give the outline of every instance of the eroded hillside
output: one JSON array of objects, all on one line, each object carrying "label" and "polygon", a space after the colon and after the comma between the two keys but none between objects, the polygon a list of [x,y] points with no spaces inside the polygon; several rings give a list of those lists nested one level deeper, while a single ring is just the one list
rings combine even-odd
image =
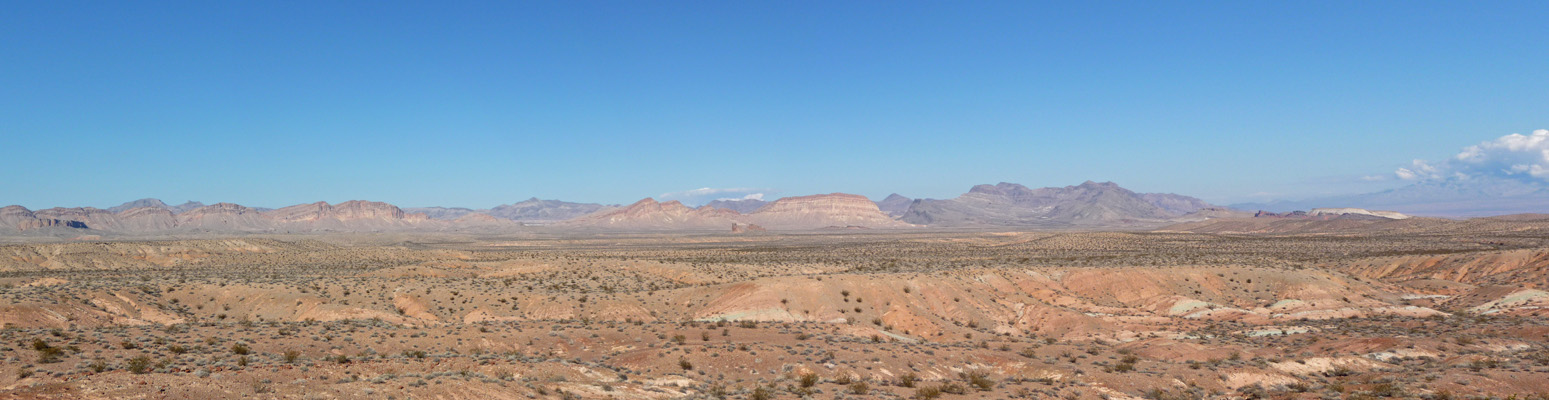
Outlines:
[{"label": "eroded hillside", "polygon": [[1549,392],[1549,331],[1542,313],[1549,240],[1517,230],[1490,230],[1465,234],[1230,235],[1162,232],[996,233],[903,232],[787,235],[608,235],[540,237],[352,236],[0,245],[0,346],[6,355],[0,389],[5,397],[53,397],[516,398],[570,396],[589,398],[793,398],[800,395],[828,397],[1070,398],[1074,399],[1526,395]]}]

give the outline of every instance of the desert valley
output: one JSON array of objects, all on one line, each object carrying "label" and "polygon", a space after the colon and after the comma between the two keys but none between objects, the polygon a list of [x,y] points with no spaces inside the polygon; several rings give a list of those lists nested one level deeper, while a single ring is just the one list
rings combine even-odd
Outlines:
[{"label": "desert valley", "polygon": [[1182,196],[1134,193],[1111,183],[1032,189],[1013,184],[981,185],[955,200],[879,201],[843,194],[792,197],[755,205],[691,207],[648,199],[623,207],[534,200],[487,210],[403,209],[376,202],[317,203],[267,210],[229,204],[170,206],[150,199],[111,209],[3,209],[6,244],[0,246],[1,396],[12,398],[382,398],[411,399],[570,398],[1043,398],[1088,399],[1318,398],[1527,398],[1549,394],[1549,216],[1529,214],[1471,219],[1431,218],[1349,208],[1280,213],[1236,211]]},{"label": "desert valley", "polygon": [[1549,31],[1549,1],[692,1],[22,1],[3,2],[0,26],[0,400],[572,400],[970,400],[1549,400]]}]

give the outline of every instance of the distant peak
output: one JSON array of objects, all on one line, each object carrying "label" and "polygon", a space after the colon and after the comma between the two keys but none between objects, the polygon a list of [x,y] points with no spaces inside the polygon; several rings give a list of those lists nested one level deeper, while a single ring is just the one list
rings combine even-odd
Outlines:
[{"label": "distant peak", "polygon": [[630,207],[640,206],[645,205],[657,204],[658,203],[653,197],[647,197],[643,199],[631,204]]},{"label": "distant peak", "polygon": [[169,208],[167,204],[158,199],[152,198],[144,198],[124,203],[108,209],[113,212],[117,212],[130,209],[146,207],[159,208]]}]

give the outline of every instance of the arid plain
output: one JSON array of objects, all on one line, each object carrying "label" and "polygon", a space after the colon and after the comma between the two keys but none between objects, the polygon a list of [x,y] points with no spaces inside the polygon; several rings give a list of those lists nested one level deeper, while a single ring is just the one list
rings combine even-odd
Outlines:
[{"label": "arid plain", "polygon": [[1323,229],[1297,221],[1181,224],[1156,230],[1123,232],[837,231],[731,234],[578,232],[486,235],[440,233],[260,235],[208,239],[89,241],[0,245],[1,398],[374,398],[419,399],[582,398],[1044,398],[1091,399],[1296,398],[1529,398],[1549,395],[1549,291],[1549,217],[1518,216],[1451,222],[1353,221]]}]

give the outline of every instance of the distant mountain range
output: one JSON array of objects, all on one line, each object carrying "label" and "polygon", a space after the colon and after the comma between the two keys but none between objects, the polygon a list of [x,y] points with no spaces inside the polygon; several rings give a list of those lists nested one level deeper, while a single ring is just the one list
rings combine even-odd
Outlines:
[{"label": "distant mountain range", "polygon": [[455,220],[471,214],[483,214],[502,219],[521,222],[554,222],[566,220],[593,213],[611,207],[618,207],[591,203],[575,203],[556,200],[541,200],[535,197],[516,203],[497,206],[490,209],[476,210],[464,208],[427,207],[407,208],[403,210],[412,213],[425,213],[430,219],[445,220]]},{"label": "distant mountain range", "polygon": [[896,218],[906,214],[914,200],[904,196],[894,193],[881,200],[876,202],[879,209],[891,216]]},{"label": "distant mountain range", "polygon": [[[410,230],[445,230],[451,224],[432,222],[423,214],[407,214],[397,207],[386,203],[362,201],[352,201],[335,204],[322,202],[298,205],[266,211],[229,203],[221,203],[185,210],[163,204],[142,201],[133,208],[117,207],[118,212],[93,208],[56,208],[34,211],[18,206],[0,207],[0,232],[23,233],[36,230],[38,234],[83,232],[77,233],[139,234],[248,233],[355,232],[372,232]],[[470,228],[477,224],[462,224]]]},{"label": "distant mountain range", "polygon": [[1075,187],[1032,189],[1009,183],[975,186],[969,193],[950,200],[912,199],[896,194],[875,202],[862,196],[841,193],[788,197],[766,202],[758,199],[718,200],[694,209],[676,201],[661,202],[648,198],[627,206],[531,199],[487,209],[436,207],[400,208],[392,204],[367,201],[351,201],[335,204],[318,202],[273,209],[254,208],[230,203],[205,204],[192,201],[174,207],[154,198],[137,200],[103,210],[89,207],[31,210],[18,206],[0,207],[0,235],[66,236],[71,235],[153,235],[342,232],[508,231],[541,224],[557,229],[606,230],[698,230],[752,232],[760,230],[867,229],[900,229],[936,226],[947,227],[1002,226],[1042,228],[1111,226],[1130,227],[1158,226],[1190,217],[1190,213],[1212,207],[1196,198],[1166,194],[1136,194],[1111,183],[1088,182]]},{"label": "distant mountain range", "polygon": [[163,209],[171,211],[174,213],[179,213],[206,206],[202,202],[189,201],[177,206],[171,206],[158,199],[148,198],[129,202],[107,209],[108,212],[117,213],[136,208],[144,208]]},{"label": "distant mountain range", "polygon": [[1172,194],[1141,194],[1130,191],[1110,182],[1100,183],[1088,181],[1079,185],[1055,188],[1031,189],[1019,184],[1007,183],[974,186],[969,192],[956,198],[944,200],[922,199],[913,201],[901,219],[912,224],[936,226],[1020,226],[1050,228],[1137,226],[1162,224],[1214,206],[1195,198]]},{"label": "distant mountain range", "polygon": [[[1475,215],[1549,211],[1549,190],[1531,181],[1481,180],[1429,182],[1377,193],[1297,202],[1238,205],[1229,210],[1189,196],[1161,193],[1136,193],[1111,182],[1085,182],[1076,186],[1036,188],[1010,183],[975,185],[966,193],[951,199],[911,199],[896,193],[875,201],[856,195],[840,193],[790,197],[769,201],[756,199],[720,200],[695,208],[676,201],[660,202],[650,198],[625,206],[532,199],[485,209],[436,207],[400,208],[392,204],[359,200],[333,204],[318,202],[273,209],[256,208],[228,203],[205,204],[192,201],[173,206],[156,199],[140,199],[105,209],[87,207],[32,210],[19,206],[0,207],[0,236],[160,235],[340,232],[499,232],[542,229],[654,231],[681,230],[753,232],[766,230],[969,228],[1086,229],[1148,229],[1172,225],[1219,221],[1209,229],[1236,229],[1272,223],[1276,226],[1352,224],[1363,218],[1395,219],[1394,214],[1368,210],[1391,210],[1420,215]],[[1257,216],[1241,210],[1269,210]],[[1321,209],[1297,214],[1283,211]]]},{"label": "distant mountain range", "polygon": [[1229,207],[1244,210],[1260,210],[1280,212],[1326,207],[1356,207],[1366,209],[1395,211],[1413,215],[1455,217],[1470,217],[1530,213],[1549,213],[1549,185],[1533,180],[1481,176],[1464,179],[1454,179],[1419,182],[1408,186],[1373,193],[1332,197],[1295,201],[1233,204]]},{"label": "distant mountain range", "polygon": [[731,210],[739,213],[746,214],[753,212],[769,203],[758,199],[740,199],[736,200],[716,200],[704,205],[707,207]]},{"label": "distant mountain range", "polygon": [[[664,230],[688,228],[707,229],[731,229],[734,225],[750,224],[769,229],[802,230],[837,228],[902,228],[910,225],[895,220],[879,210],[876,203],[862,196],[839,193],[782,198],[765,204],[746,214],[730,208],[720,208],[707,205],[696,208],[690,208],[677,201],[661,202],[648,198],[621,209],[603,212],[567,221],[563,224],[572,227],[643,230]],[[748,199],[721,204],[745,205]]]}]

